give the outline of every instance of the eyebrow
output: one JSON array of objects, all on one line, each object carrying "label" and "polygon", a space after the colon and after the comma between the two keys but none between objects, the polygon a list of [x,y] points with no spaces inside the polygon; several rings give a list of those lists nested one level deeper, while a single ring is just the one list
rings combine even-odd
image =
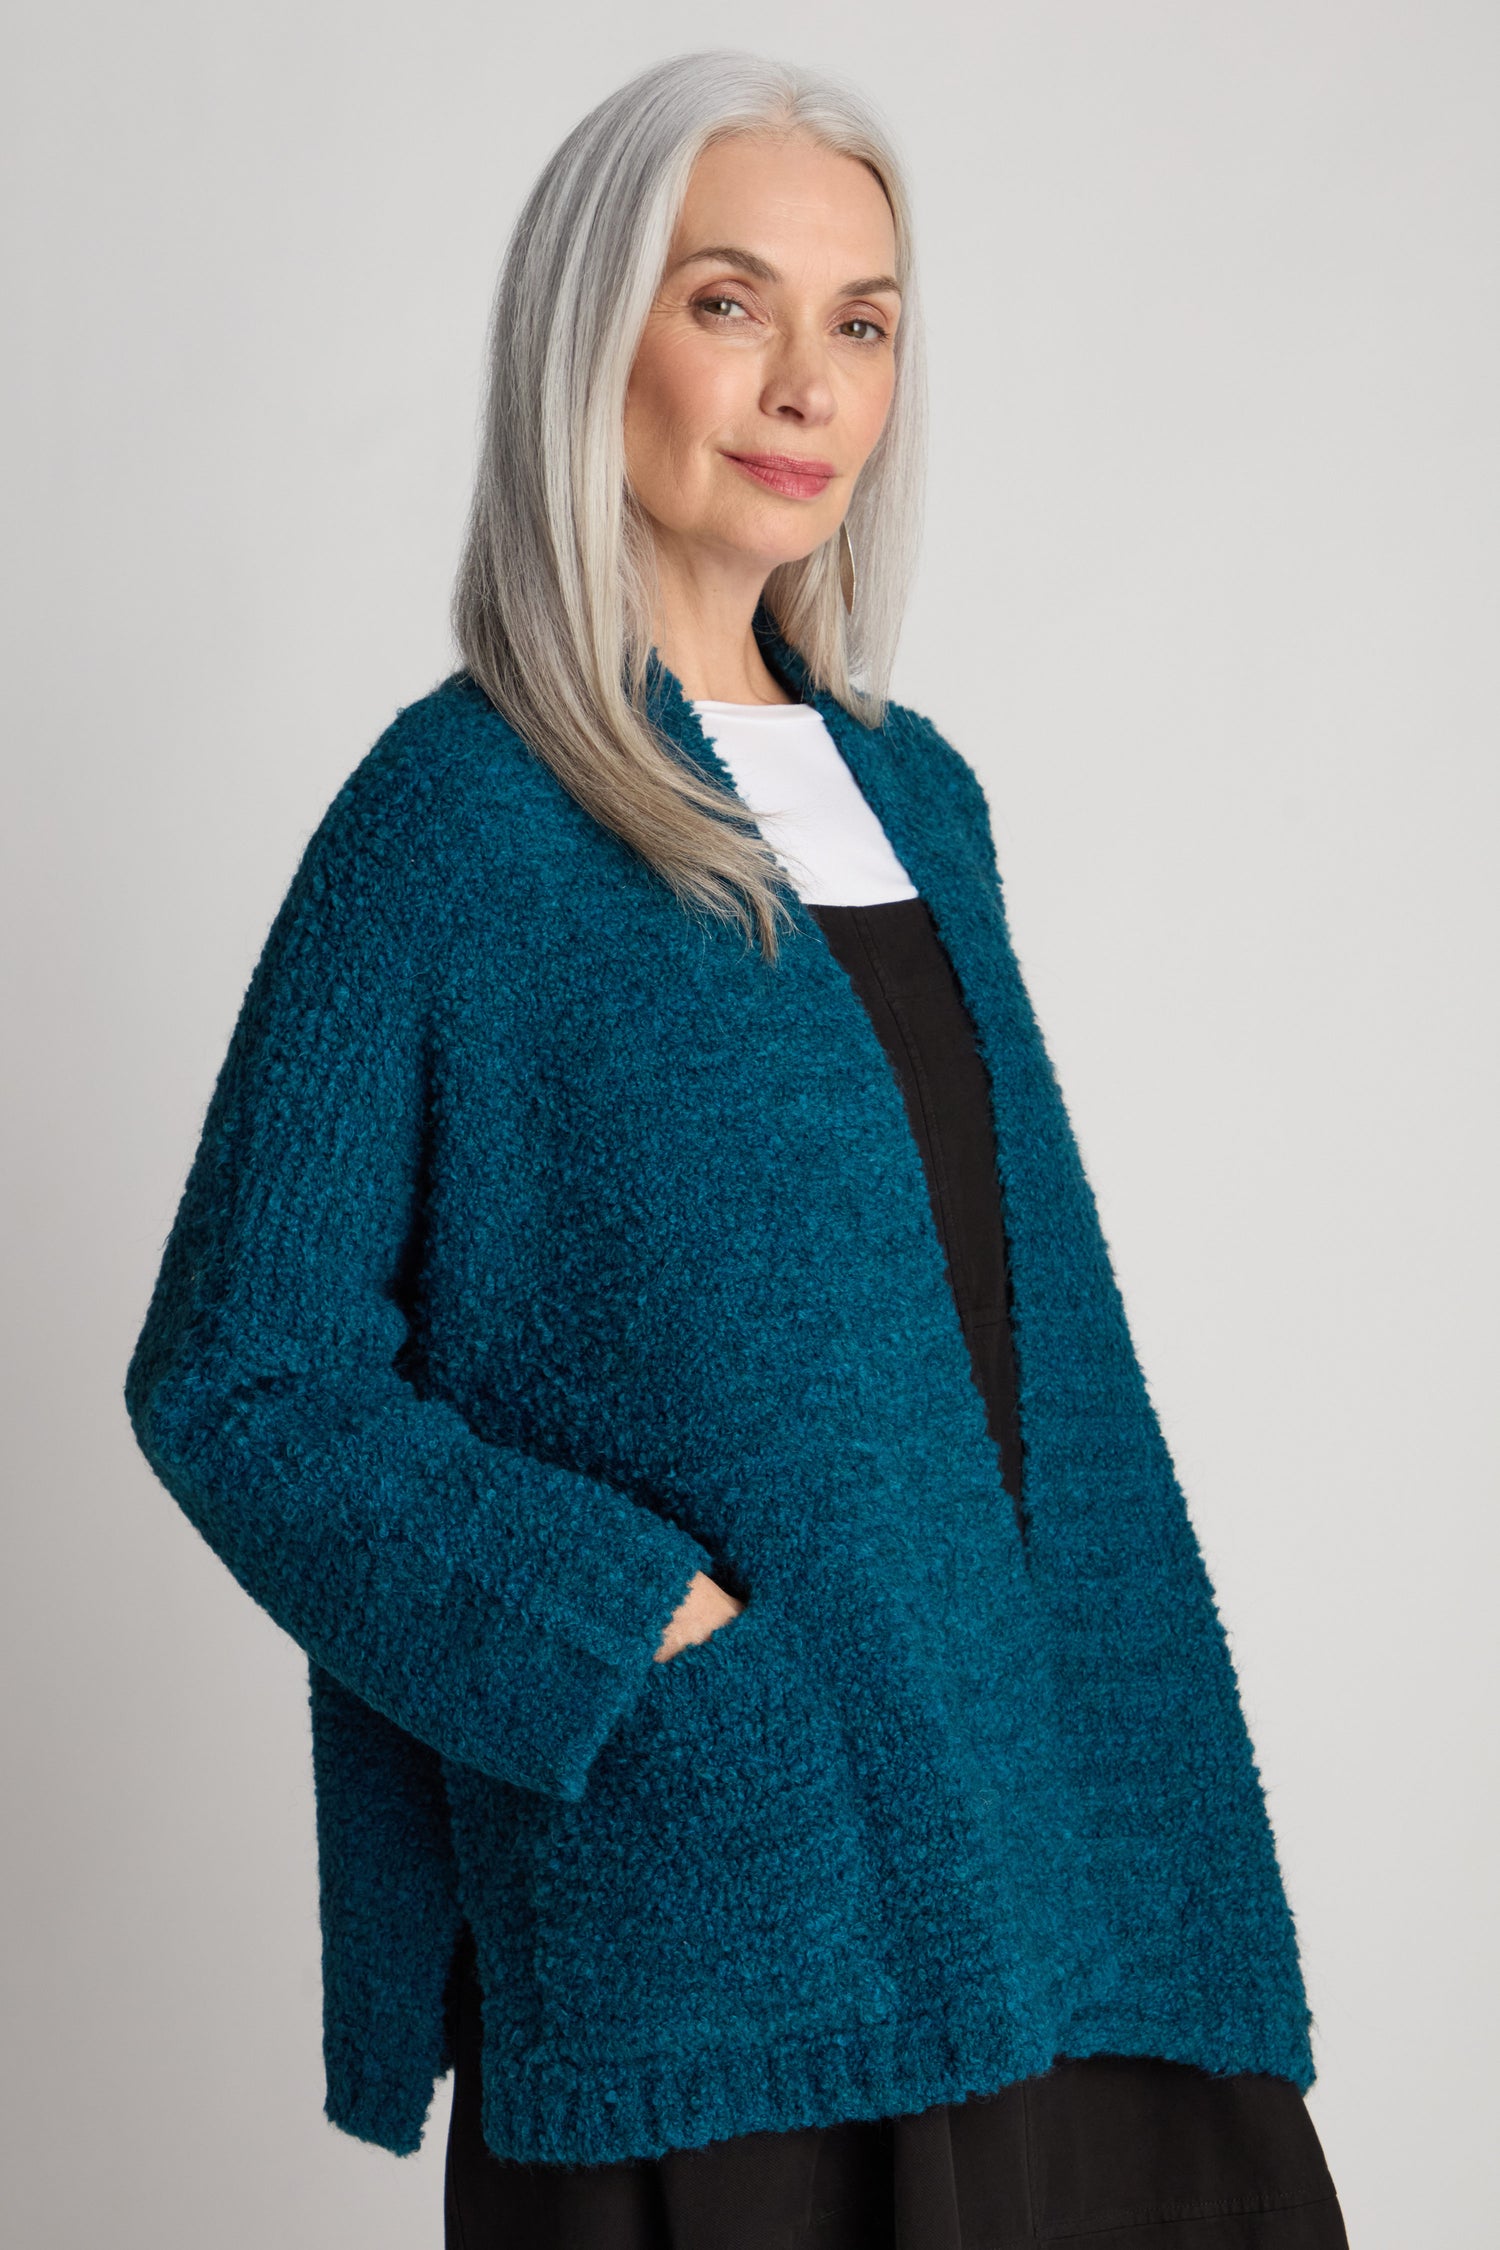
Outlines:
[{"label": "eyebrow", "polygon": [[[778,271],[765,260],[741,247],[733,245],[716,245],[694,250],[675,262],[670,271],[674,273],[684,266],[696,262],[708,262],[733,267],[756,279],[772,285],[783,278]],[[901,294],[898,282],[890,275],[877,275],[858,279],[846,284],[838,294],[845,296],[867,296],[880,293]]]}]

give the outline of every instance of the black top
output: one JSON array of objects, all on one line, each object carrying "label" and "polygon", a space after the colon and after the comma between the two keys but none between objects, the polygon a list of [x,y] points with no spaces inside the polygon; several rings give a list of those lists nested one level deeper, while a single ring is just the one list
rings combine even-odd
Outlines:
[{"label": "black top", "polygon": [[867,906],[808,907],[864,1003],[901,1084],[909,1119],[920,1150],[949,1277],[992,1435],[1000,1451],[1002,1476],[1021,1519],[1022,1451],[1003,1203],[988,1077],[954,970],[922,897]]},{"label": "black top", "polygon": [[[1043,2076],[914,2115],[748,2134],[660,2157],[587,2168],[498,2159],[481,2138],[480,1992],[467,1929],[455,1958],[449,2021],[455,2064],[445,2192],[447,2250],[1028,2250],[1036,2244],[1142,2250],[1244,2250],[1347,2250],[1347,2238],[1319,2142],[1300,2092],[1288,2081],[1261,2075],[1220,2078],[1166,2059],[1106,2057],[1062,2060]],[[986,1072],[956,977],[925,900],[808,908],[865,1005],[900,1083],[923,1164],[953,1292],[1008,1492],[1021,1515],[1024,1473],[999,1162]]]}]

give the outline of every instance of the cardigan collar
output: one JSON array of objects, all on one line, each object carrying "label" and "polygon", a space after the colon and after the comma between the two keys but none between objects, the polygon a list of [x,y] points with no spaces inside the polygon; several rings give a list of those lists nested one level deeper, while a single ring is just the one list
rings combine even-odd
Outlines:
[{"label": "cardigan collar", "polygon": [[[926,898],[946,939],[945,892],[952,873],[945,865],[940,831],[930,833],[918,792],[915,801],[892,756],[891,716],[896,706],[888,706],[886,723],[871,727],[854,716],[832,693],[815,685],[807,660],[790,644],[762,600],[751,623],[765,661],[799,701],[816,710],[919,892]],[[740,796],[738,785],[678,679],[653,648],[647,666],[647,710],[654,724],[688,763],[731,795]],[[784,894],[786,907],[797,927],[816,932],[816,919],[788,884]]]},{"label": "cardigan collar", "polygon": [[[734,785],[730,772],[718,755],[677,675],[667,666],[657,650],[651,650],[647,665],[647,708],[652,721],[705,775],[733,791]],[[849,717],[831,694],[814,686],[808,664],[781,632],[764,600],[753,615],[752,629],[767,665],[793,693],[794,699],[815,708],[831,727],[833,712]]]},{"label": "cardigan collar", "polygon": [[[814,685],[808,663],[782,634],[764,601],[754,614],[753,629],[767,663],[799,700],[817,710],[903,867],[928,907],[964,992],[994,972],[1007,941],[1000,883],[984,823],[955,827],[946,786],[920,733],[924,723],[891,702],[880,726],[863,723],[830,692]],[[653,649],[647,670],[647,707],[655,725],[687,762],[737,798],[741,792],[679,681]],[[783,898],[796,927],[818,933],[817,920],[788,884]]]}]

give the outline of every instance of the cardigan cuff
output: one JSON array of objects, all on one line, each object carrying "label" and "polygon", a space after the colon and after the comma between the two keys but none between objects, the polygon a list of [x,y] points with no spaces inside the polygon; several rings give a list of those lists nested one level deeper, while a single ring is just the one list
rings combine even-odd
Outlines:
[{"label": "cardigan cuff", "polygon": [[471,1681],[472,1747],[454,1745],[458,1760],[513,1784],[570,1802],[582,1800],[592,1764],[610,1733],[648,1686],[661,1637],[697,1571],[711,1572],[716,1558],[688,1532],[648,1514],[654,1570],[616,1591],[613,1612],[553,1621],[534,1616],[524,1627],[515,1610],[473,1585],[465,1669]]},{"label": "cardigan cuff", "polygon": [[[570,1802],[582,1800],[592,1765],[610,1732],[647,1687],[655,1651],[627,1667],[610,1664],[549,1632],[538,1669],[536,1694],[518,1700],[509,1711],[505,1758],[508,1776],[518,1785]],[[671,1609],[661,1619],[664,1629]]]}]

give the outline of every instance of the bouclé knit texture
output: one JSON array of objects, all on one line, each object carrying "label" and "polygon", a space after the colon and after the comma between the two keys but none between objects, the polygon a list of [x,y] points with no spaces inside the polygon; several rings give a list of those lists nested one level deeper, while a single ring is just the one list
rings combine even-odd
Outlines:
[{"label": "boucl\u00e9 knit texture", "polygon": [[[761,615],[767,656],[821,711],[950,952],[989,1071],[1010,1241],[1026,1477],[1020,1528],[973,1377],[900,1087],[852,985],[804,908],[774,965],[740,933],[685,910],[645,862],[588,816],[462,674],[404,711],[341,789],[306,848],[240,1009],[125,1384],[134,1429],[160,1479],[245,1588],[308,1653],[318,1818],[328,2116],[396,2153],[417,2148],[447,2051],[443,1986],[462,1919],[474,1925],[485,2004],[485,2137],[502,2156],[602,2163],[750,2132],[915,2111],[1043,2070],[1056,2055],[1118,2051],[1312,2082],[1309,2024],[1291,1921],[1222,1628],[1180,1488],[1142,1378],[1089,1185],[1011,944],[983,789],[964,759],[910,709],[866,730],[821,694]],[[664,1664],[652,1652],[699,1568],[746,1598],[735,1619]],[[652,705],[676,755],[729,782],[673,675],[653,667]]]}]

